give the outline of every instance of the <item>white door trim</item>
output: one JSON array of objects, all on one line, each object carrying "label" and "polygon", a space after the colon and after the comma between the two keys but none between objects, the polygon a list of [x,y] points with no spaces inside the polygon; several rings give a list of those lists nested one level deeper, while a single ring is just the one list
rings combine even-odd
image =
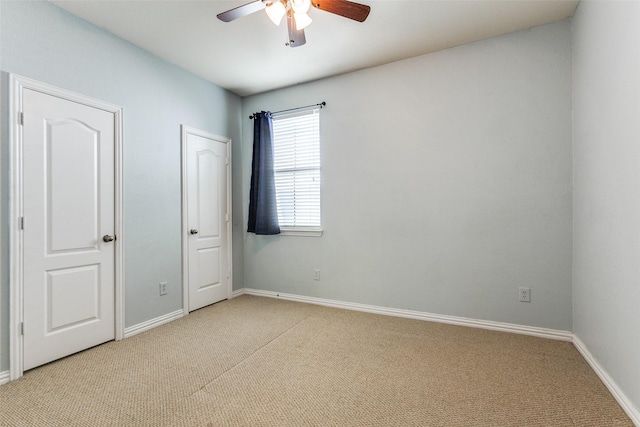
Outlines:
[{"label": "white door trim", "polygon": [[24,320],[23,303],[24,297],[23,262],[23,233],[20,225],[20,219],[23,215],[23,174],[22,161],[23,129],[21,121],[23,90],[29,89],[103,110],[114,114],[115,124],[114,134],[115,142],[115,231],[117,238],[115,242],[115,336],[117,341],[124,337],[124,239],[123,166],[122,157],[123,135],[123,108],[49,85],[32,79],[14,74],[9,74],[9,118],[9,169],[9,193],[10,259],[9,263],[10,273],[10,353],[9,361],[11,381],[23,376],[23,337],[21,331],[21,325]]},{"label": "white door trim", "polygon": [[189,315],[188,260],[188,242],[187,199],[187,135],[190,134],[218,141],[226,144],[227,150],[227,213],[226,217],[227,221],[227,250],[228,252],[227,265],[229,277],[228,283],[227,298],[231,299],[233,286],[232,239],[232,160],[231,156],[232,152],[231,145],[233,141],[229,138],[217,135],[181,124],[181,161],[182,183],[182,260],[183,286],[183,309],[184,315]]}]

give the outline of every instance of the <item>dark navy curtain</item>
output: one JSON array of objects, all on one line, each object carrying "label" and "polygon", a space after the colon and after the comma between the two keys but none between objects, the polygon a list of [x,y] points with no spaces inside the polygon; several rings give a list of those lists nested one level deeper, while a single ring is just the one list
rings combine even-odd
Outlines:
[{"label": "dark navy curtain", "polygon": [[250,194],[248,227],[247,231],[260,235],[271,235],[280,233],[278,221],[275,186],[273,155],[273,130],[271,113],[263,111],[254,117],[254,132],[253,149],[252,172]]}]

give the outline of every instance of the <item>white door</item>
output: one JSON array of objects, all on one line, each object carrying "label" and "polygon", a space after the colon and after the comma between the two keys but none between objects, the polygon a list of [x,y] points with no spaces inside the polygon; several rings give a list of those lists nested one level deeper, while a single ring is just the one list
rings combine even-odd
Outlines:
[{"label": "white door", "polygon": [[114,150],[115,118],[113,113],[26,88],[23,92],[23,229],[24,324],[23,351],[23,368],[26,370],[115,338],[114,289],[114,206]]},{"label": "white door", "polygon": [[228,159],[229,140],[202,132],[183,127],[183,151],[186,159],[186,213],[185,230],[187,242],[186,279],[188,311],[192,311],[230,297],[230,277],[229,228]]}]

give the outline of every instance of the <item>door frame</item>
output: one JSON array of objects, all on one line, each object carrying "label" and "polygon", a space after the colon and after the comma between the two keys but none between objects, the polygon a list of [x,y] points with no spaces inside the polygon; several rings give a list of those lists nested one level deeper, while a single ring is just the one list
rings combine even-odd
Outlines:
[{"label": "door frame", "polygon": [[182,183],[181,187],[182,197],[182,257],[183,295],[183,309],[184,315],[188,315],[189,313],[188,249],[188,243],[187,188],[187,138],[189,134],[215,140],[226,144],[227,201],[226,219],[227,229],[227,242],[226,249],[228,252],[227,262],[228,280],[227,299],[231,299],[233,286],[232,240],[232,158],[231,139],[223,136],[217,135],[185,125],[181,125],[181,165]]},{"label": "door frame", "polygon": [[124,108],[15,74],[9,74],[9,226],[10,312],[9,377],[10,381],[17,379],[23,375],[23,346],[22,323],[24,319],[23,305],[24,297],[24,282],[23,231],[21,227],[21,218],[23,214],[23,127],[21,123],[23,107],[23,90],[28,89],[106,111],[114,114],[114,161],[115,233],[117,237],[115,244],[115,268],[114,277],[115,293],[114,297],[115,313],[115,339],[120,341],[124,336],[124,240],[123,165],[122,157],[123,139],[123,109]]}]

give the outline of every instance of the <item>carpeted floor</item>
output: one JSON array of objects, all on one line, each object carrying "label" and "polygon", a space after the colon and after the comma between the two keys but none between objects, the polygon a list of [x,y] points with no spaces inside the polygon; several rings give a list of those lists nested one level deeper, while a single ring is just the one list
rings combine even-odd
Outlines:
[{"label": "carpeted floor", "polygon": [[13,426],[383,426],[634,426],[571,343],[512,334],[363,313],[259,297],[244,296],[196,311],[183,318],[119,342],[111,342],[30,371],[19,380],[0,387],[0,426]]}]

